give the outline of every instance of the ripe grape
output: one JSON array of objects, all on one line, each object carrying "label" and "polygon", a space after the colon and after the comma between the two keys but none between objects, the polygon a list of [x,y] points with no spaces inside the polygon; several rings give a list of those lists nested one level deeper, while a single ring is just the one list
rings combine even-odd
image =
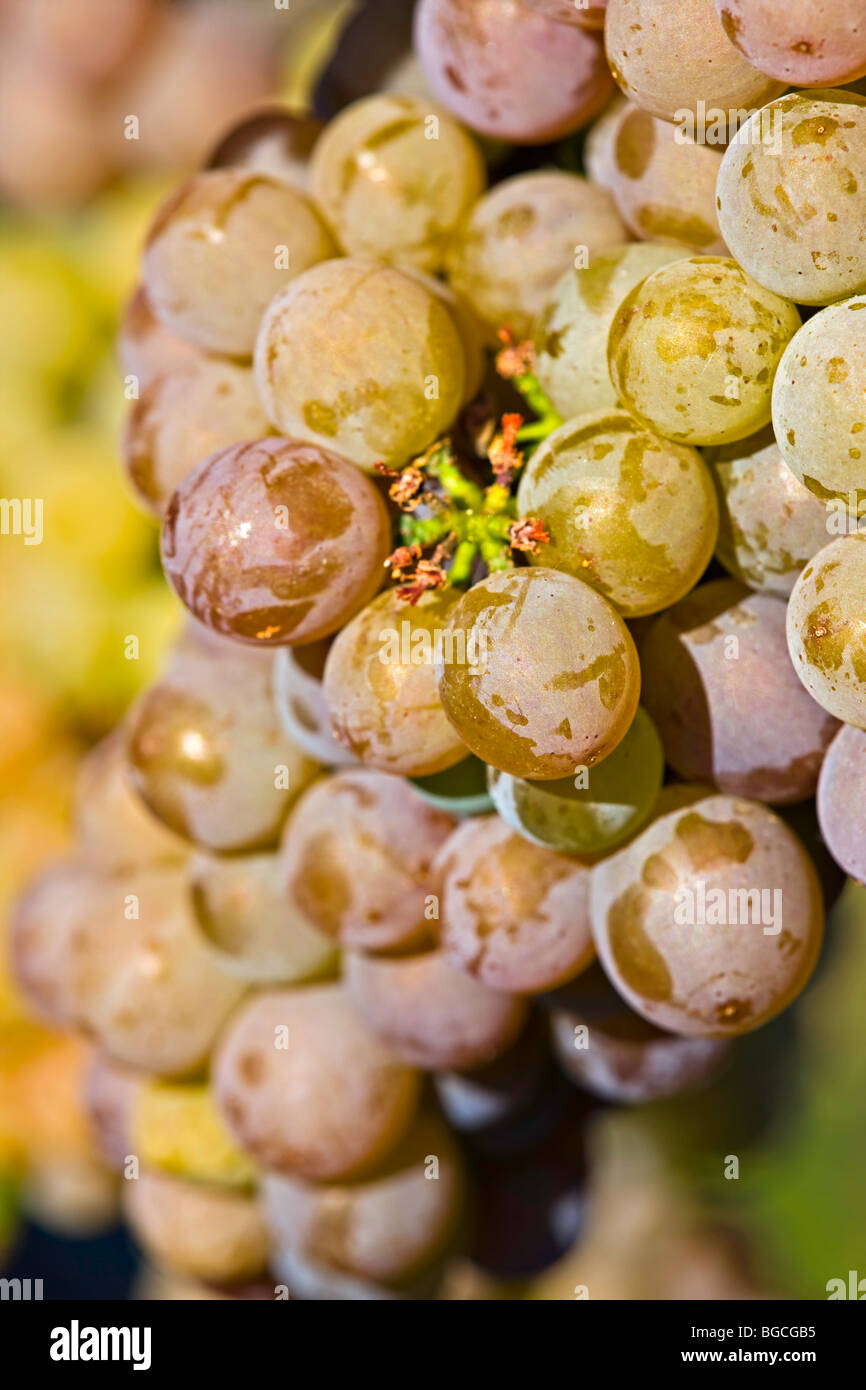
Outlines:
[{"label": "ripe grape", "polygon": [[437,641],[447,656],[455,653],[445,644],[447,622],[458,605],[457,591],[429,592],[413,607],[401,601],[392,589],[378,596],[339,633],[327,656],[323,683],[336,737],[368,767],[405,776],[421,776],[450,767],[465,758],[468,749],[448,719],[438,696],[433,658]]},{"label": "ripe grape", "polygon": [[548,18],[578,25],[585,28],[594,29],[603,28],[606,8],[608,0],[596,0],[596,4],[588,0],[519,0],[525,7],[544,15]]},{"label": "ripe grape", "polygon": [[590,887],[591,921],[601,963],[616,989],[634,1010],[656,1026],[685,1036],[720,1037],[749,1032],[782,1011],[803,988],[816,962],[823,930],[823,911],[816,871],[798,839],[779,818],[758,803],[716,795],[654,821],[631,844],[593,868]]},{"label": "ripe grape", "polygon": [[720,504],[720,527],[716,556],[729,573],[753,589],[787,598],[807,561],[828,541],[827,514],[824,504],[795,477],[785,460],[770,428],[744,441],[707,451],[705,455],[717,484]]},{"label": "ripe grape", "polygon": [[363,607],[381,586],[391,545],[390,521],[379,491],[353,464],[318,446],[277,438],[231,446],[205,460],[177,489],[167,509],[162,534],[162,557],[166,575],[188,610],[204,625],[235,639],[255,645],[310,643],[335,631]]},{"label": "ripe grape", "polygon": [[569,419],[538,447],[522,474],[518,492],[518,514],[540,517],[551,537],[530,559],[583,580],[604,596],[626,618],[640,617],[670,606],[694,586],[712,557],[718,531],[718,511],[713,479],[696,449],[672,443],[649,430],[624,411],[612,409]]},{"label": "ripe grape", "polygon": [[866,240],[861,233],[866,214],[866,96],[837,90],[790,93],[752,116],[724,153],[717,189],[720,227],[731,252],[750,275],[769,290],[804,305],[824,305],[866,289]]},{"label": "ripe grape", "polygon": [[311,758],[325,765],[336,767],[356,764],[357,759],[333,737],[330,722],[330,712],[323,689],[322,680],[330,639],[321,639],[317,642],[300,646],[278,648],[274,654],[273,681],[276,714],[282,730],[291,741]]},{"label": "ripe grape", "polygon": [[493,991],[450,963],[443,950],[432,950],[421,954],[392,958],[351,951],[345,956],[345,986],[352,1001],[371,1028],[404,1063],[431,1071],[472,1069],[490,1062],[508,1050],[527,1022],[527,1004],[517,996]]},{"label": "ripe grape", "polygon": [[627,408],[666,437],[694,444],[721,444],[747,437],[770,422],[773,378],[786,346],[801,325],[796,307],[762,288],[732,258],[698,257],[680,260],[653,273],[631,292],[619,309],[609,338],[609,363],[614,387]]},{"label": "ripe grape", "polygon": [[400,1062],[358,1015],[342,986],[329,984],[260,993],[239,1009],[223,1035],[213,1062],[213,1081],[218,1108],[243,1148],[263,1167],[320,1181],[358,1176],[382,1161],[408,1130],[415,1112],[419,1089],[418,1074]]},{"label": "ripe grape", "polygon": [[144,1073],[123,1066],[98,1050],[93,1056],[86,1075],[83,1096],[84,1109],[94,1131],[101,1157],[112,1171],[122,1172],[128,1157],[133,1154],[131,1135],[131,1115],[136,1096],[147,1079]]},{"label": "ripe grape", "polygon": [[151,1078],[137,1089],[130,1110],[130,1131],[131,1149],[145,1169],[171,1174],[179,1178],[220,1188],[248,1189],[255,1184],[257,1168],[229,1135],[217,1110],[208,1083],[173,1082]]},{"label": "ripe grape", "polygon": [[698,111],[700,102],[705,110],[730,113],[763,106],[781,93],[787,84],[773,80],[750,64],[729,39],[711,0],[617,0],[609,0],[605,23],[605,46],[608,62],[620,87],[639,107],[666,121],[682,121],[685,113]]},{"label": "ripe grape", "polygon": [[851,82],[866,75],[866,20],[861,9],[847,0],[823,0],[817,5],[811,0],[787,0],[782,8],[773,0],[714,0],[727,37],[753,65],[790,86],[815,87],[833,87]]},{"label": "ripe grape", "polygon": [[157,375],[143,390],[127,418],[122,445],[123,465],[140,501],[157,516],[162,515],[173,492],[205,458],[228,445],[270,434],[270,425],[260,403],[253,374],[249,366],[202,355]]},{"label": "ripe grape", "polygon": [[538,1012],[532,1014],[515,1044],[491,1063],[468,1071],[440,1071],[433,1076],[434,1089],[445,1116],[454,1130],[473,1138],[475,1149],[496,1147],[498,1141],[510,1142],[512,1123],[524,1118],[530,1119],[537,1102],[542,1099],[551,1075],[550,1050],[542,1017]]},{"label": "ripe grape", "polygon": [[547,397],[564,420],[601,410],[612,410],[617,402],[609,374],[607,356],[608,337],[615,315],[626,295],[649,274],[681,257],[682,251],[653,243],[624,245],[592,258],[588,266],[566,272],[532,329],[536,352],[535,373]]},{"label": "ripe grape", "polygon": [[173,333],[155,316],[144,287],[138,286],[128,301],[120,321],[117,336],[117,352],[120,367],[124,377],[135,377],[139,391],[145,391],[158,376],[172,371],[177,367],[197,364],[203,355],[193,344]]},{"label": "ripe grape", "polygon": [[169,329],[208,351],[247,357],[252,353],[262,313],[287,281],[334,254],[334,244],[314,205],[299,191],[270,175],[231,169],[217,169],[196,174],[162,205],[149,231],[144,258],[144,283],[152,308]]},{"label": "ripe grape", "polygon": [[582,864],[528,842],[495,815],[470,820],[461,825],[439,850],[438,865],[441,876],[441,907],[440,940],[448,960],[490,989],[516,994],[530,994],[553,988],[586,968],[594,954],[587,909],[588,871]]},{"label": "ripe grape", "polygon": [[415,279],[444,304],[448,310],[458,334],[463,352],[465,371],[463,401],[472,401],[480,390],[487,365],[486,349],[488,337],[488,331],[465,299],[457,294],[448,282],[408,266],[401,266],[402,272]]},{"label": "ripe grape", "polygon": [[148,1255],[172,1271],[218,1285],[240,1284],[265,1273],[269,1252],[269,1239],[258,1198],[249,1194],[202,1185],[157,1172],[143,1171],[136,1180],[124,1184],[124,1212],[133,1234]]},{"label": "ripe grape", "polygon": [[842,727],[832,742],[822,765],[817,794],[817,809],[821,832],[832,856],[845,872],[860,882],[866,881],[866,837],[863,832],[862,790],[866,773],[866,732],[849,724]]},{"label": "ripe grape", "polygon": [[640,691],[640,673],[633,641],[617,612],[589,586],[555,569],[536,567],[494,573],[464,594],[452,613],[449,627],[464,658],[440,663],[439,694],[446,714],[472,751],[493,766],[517,776],[546,780],[564,777],[607,756],[623,738],[635,714]]},{"label": "ripe grape", "polygon": [[664,753],[655,725],[640,706],[628,731],[614,750],[601,762],[586,771],[586,777],[543,782],[527,781],[489,767],[488,781],[495,808],[504,821],[528,841],[568,854],[591,856],[606,853],[633,835],[650,816],[660,792],[664,770]]},{"label": "ripe grape", "polygon": [[530,335],[534,319],[548,301],[558,281],[581,253],[591,258],[629,237],[608,191],[577,175],[559,171],[535,171],[500,182],[476,203],[447,254],[447,272],[452,285],[489,329],[491,338],[506,324],[520,337]]},{"label": "ripe grape", "polygon": [[866,588],[866,534],[857,532],[832,541],[815,555],[796,583],[789,600],[787,616],[788,647],[794,668],[813,700],[837,718],[861,728],[866,728],[866,633],[863,620],[863,595]]},{"label": "ripe grape", "polygon": [[530,144],[552,140],[584,125],[607,101],[613,86],[600,44],[594,36],[523,8],[507,0],[420,0],[415,12],[414,46],[434,96],[472,129],[496,138]]},{"label": "ripe grape", "polygon": [[189,852],[189,845],[153,815],[132,786],[122,730],[118,729],[92,748],[79,766],[75,799],[75,824],[78,847],[83,859],[92,867],[107,873],[132,869],[143,865],[184,861]]},{"label": "ripe grape", "polygon": [[320,930],[343,945],[368,950],[381,950],[429,941],[433,859],[455,826],[452,818],[425,803],[405,780],[370,770],[347,770],[314,783],[298,801],[286,825],[281,854],[283,893]]},{"label": "ripe grape", "polygon": [[14,906],[10,924],[9,955],[14,978],[29,1006],[45,1021],[56,1026],[71,1026],[80,1020],[80,1000],[73,971],[75,941],[83,924],[93,912],[99,900],[100,878],[88,865],[70,861],[49,865],[30,881]]},{"label": "ripe grape", "polygon": [[413,785],[419,794],[428,804],[457,818],[482,814],[492,810],[493,806],[487,787],[487,766],[479,759],[471,755],[443,772],[411,779]]},{"label": "ripe grape", "polygon": [[800,688],[787,655],[784,600],[772,594],[753,594],[733,580],[723,579],[704,584],[658,619],[642,644],[643,699],[659,730],[668,762],[685,780],[713,782],[723,793],[783,804],[813,796],[824,753],[837,728],[834,720]]},{"label": "ripe grape", "polygon": [[866,488],[863,484],[866,453],[866,403],[863,386],[866,370],[866,296],[858,296],[830,306],[813,316],[791,340],[779,366],[773,393],[773,424],[783,458],[798,479],[822,502],[842,502],[843,510],[855,516],[866,514]]},{"label": "ripe grape", "polygon": [[207,168],[237,168],[268,175],[305,190],[308,186],[310,173],[309,162],[313,148],[324,128],[323,123],[310,113],[288,110],[282,106],[274,105],[261,108],[240,118],[218,141],[207,162]]},{"label": "ripe grape", "polygon": [[348,106],[329,123],[315,147],[311,167],[312,194],[345,252],[433,272],[441,268],[448,245],[459,225],[483,191],[487,177],[478,146],[453,118],[418,99],[393,94],[374,94]]},{"label": "ripe grape", "polygon": [[418,454],[449,427],[462,400],[465,382],[464,359],[458,332],[449,309],[414,278],[393,267],[356,259],[331,260],[299,276],[271,302],[261,321],[255,352],[255,371],[266,414],[282,434],[333,449],[369,471],[378,461],[401,466]]}]

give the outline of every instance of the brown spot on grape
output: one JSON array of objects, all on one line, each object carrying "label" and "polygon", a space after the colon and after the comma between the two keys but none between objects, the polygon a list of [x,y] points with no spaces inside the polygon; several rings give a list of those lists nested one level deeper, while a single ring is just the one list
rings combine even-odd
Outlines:
[{"label": "brown spot on grape", "polygon": [[642,998],[654,1002],[665,1002],[671,998],[673,983],[665,959],[647,935],[644,922],[652,900],[649,890],[632,884],[626,891],[611,904],[606,918],[611,949],[616,967],[624,983]]},{"label": "brown spot on grape", "polygon": [[685,814],[677,824],[674,835],[682,842],[693,870],[697,872],[710,872],[734,863],[743,863],[747,861],[754,847],[754,840],[746,828],[738,821],[712,821],[693,811]]}]

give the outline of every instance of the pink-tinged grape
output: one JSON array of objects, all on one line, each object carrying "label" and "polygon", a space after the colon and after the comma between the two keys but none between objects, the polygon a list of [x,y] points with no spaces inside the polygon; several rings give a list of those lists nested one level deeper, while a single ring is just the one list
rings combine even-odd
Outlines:
[{"label": "pink-tinged grape", "polygon": [[690,139],[687,132],[640,109],[622,97],[615,101],[589,132],[585,149],[585,163],[591,178],[611,192],[624,225],[639,238],[704,254],[727,254],[716,209],[716,187],[722,160],[722,149]]},{"label": "pink-tinged grape", "polygon": [[719,220],[726,243],[745,270],[767,289],[803,305],[823,305],[866,290],[866,96],[842,90],[790,93],[751,117],[724,154],[717,186]]},{"label": "pink-tinged grape", "polygon": [[0,62],[0,127],[4,133],[0,146],[0,193],[5,203],[38,213],[79,206],[92,199],[108,176],[108,163],[102,150],[98,115],[86,91],[74,77],[47,63],[24,42],[10,41],[4,33],[4,44]]},{"label": "pink-tinged grape", "polygon": [[226,1122],[244,1149],[263,1167],[319,1181],[357,1177],[379,1164],[409,1131],[419,1096],[419,1078],[366,1026],[341,985],[324,985],[261,993],[242,1006],[223,1035],[212,1066],[215,1097]]},{"label": "pink-tinged grape", "polygon": [[460,600],[457,591],[427,592],[414,607],[400,600],[393,589],[380,594],[337,635],[327,656],[323,684],[336,737],[367,767],[404,776],[423,776],[452,766],[467,756],[467,747],[447,716],[438,696],[434,661],[437,643],[445,656],[455,655],[456,647],[448,640],[447,625]]},{"label": "pink-tinged grape", "polygon": [[169,329],[206,350],[236,356],[251,355],[262,315],[271,300],[289,280],[334,254],[334,244],[317,210],[301,192],[271,176],[242,170],[222,169],[198,173],[164,202],[149,231],[144,256],[144,285],[154,311]]},{"label": "pink-tinged grape", "polygon": [[242,441],[257,439],[270,433],[270,425],[259,400],[252,370],[246,365],[201,355],[158,375],[145,386],[127,417],[122,444],[122,456],[127,475],[140,501],[157,516],[161,516],[176,489],[200,463],[215,452]]},{"label": "pink-tinged grape", "polygon": [[490,989],[513,994],[531,994],[554,988],[583,970],[594,957],[587,902],[589,872],[583,864],[528,842],[495,815],[469,820],[459,827],[441,848],[438,859],[441,882],[440,942],[450,962]]},{"label": "pink-tinged grape", "polygon": [[205,626],[234,639],[258,646],[310,643],[337,630],[366,604],[381,586],[392,541],[388,513],[379,491],[353,464],[319,446],[276,437],[229,447],[207,459],[179,485],[167,509],[161,537],[164,572],[188,610]]},{"label": "pink-tinged grape", "polygon": [[[822,503],[838,504],[835,510],[858,517],[866,513],[866,397],[863,386],[866,375],[866,296],[861,295],[830,306],[813,316],[792,339],[780,363],[773,390],[773,423],[781,454],[796,478]],[[829,507],[825,513],[825,527],[830,525]]]},{"label": "pink-tinged grape", "polygon": [[641,647],[644,702],[661,735],[668,763],[686,780],[711,782],[723,793],[782,804],[803,800],[813,795],[824,754],[836,730],[836,722],[801,688],[787,655],[785,600],[772,594],[752,593],[734,580],[721,579],[703,585],[657,619]]},{"label": "pink-tinged grape", "polygon": [[238,168],[274,177],[304,190],[308,188],[310,172],[309,161],[314,146],[324,128],[323,123],[310,113],[290,110],[278,105],[262,107],[244,116],[222,135],[207,161],[207,168]]},{"label": "pink-tinged grape", "polygon": [[763,288],[731,258],[696,257],[680,260],[651,274],[626,298],[617,313],[609,338],[609,364],[614,387],[627,409],[666,437],[682,442],[708,445],[734,442],[758,431],[770,422],[773,379],[784,351],[802,323],[794,305]]},{"label": "pink-tinged grape", "polygon": [[369,471],[380,461],[401,466],[420,453],[450,426],[464,397],[465,360],[456,323],[447,306],[414,277],[376,262],[346,258],[328,261],[297,277],[271,302],[262,318],[255,350],[255,371],[262,402],[271,421],[283,435],[329,447]]},{"label": "pink-tinged grape", "polygon": [[414,44],[433,94],[462,122],[482,134],[517,143],[533,144],[552,140],[584,125],[608,100],[613,85],[598,38],[574,26],[566,26],[508,0],[421,0],[415,11]]},{"label": "pink-tinged grape", "polygon": [[609,191],[569,172],[540,170],[500,182],[477,202],[449,249],[446,269],[452,286],[464,298],[493,337],[506,324],[519,336],[526,336],[565,271],[574,266],[581,254],[592,257],[629,238]]},{"label": "pink-tinged grape", "polygon": [[851,725],[844,725],[832,742],[822,765],[817,794],[817,810],[822,836],[834,859],[845,872],[861,883],[866,881],[866,837],[863,825],[863,790],[866,785],[866,732]]},{"label": "pink-tinged grape", "polygon": [[193,910],[200,929],[224,971],[237,979],[262,985],[300,983],[334,973],[338,958],[333,944],[286,895],[283,866],[277,854],[219,857],[198,853],[190,864],[190,888]]},{"label": "pink-tinged grape", "polygon": [[71,861],[48,865],[29,883],[15,904],[11,914],[9,944],[11,968],[17,985],[29,1005],[41,1019],[55,1026],[69,1026],[79,1021],[80,1005],[73,969],[75,941],[83,924],[94,911],[99,901],[100,878],[90,866]]},{"label": "pink-tinged grape", "polygon": [[151,812],[132,786],[122,730],[118,729],[89,751],[79,767],[75,798],[75,826],[79,852],[88,865],[105,873],[123,871],[149,864],[182,862],[189,854],[189,843],[173,832]]},{"label": "pink-tinged grape", "polygon": [[559,570],[583,580],[605,597],[627,619],[663,610],[687,593],[702,576],[712,556],[718,532],[718,507],[712,478],[697,449],[674,443],[646,428],[625,411],[611,409],[570,419],[543,442],[522,472],[518,492],[518,514],[540,518],[551,538],[531,557],[532,562]]},{"label": "pink-tinged grape", "polygon": [[628,731],[614,751],[587,771],[585,776],[545,782],[530,781],[488,768],[488,784],[496,811],[508,825],[529,842],[568,854],[591,856],[606,853],[636,833],[654,810],[664,776],[664,752],[654,723],[640,706]]},{"label": "pink-tinged grape", "polygon": [[345,986],[352,1001],[369,1026],[404,1063],[431,1071],[475,1069],[506,1053],[525,1026],[528,1006],[520,997],[491,990],[454,965],[441,949],[395,958],[350,952],[345,957]]},{"label": "pink-tinged grape", "polygon": [[600,255],[593,255],[588,266],[567,271],[533,327],[532,336],[535,346],[535,373],[547,397],[564,420],[601,410],[613,410],[617,399],[610,380],[607,358],[608,337],[616,313],[626,295],[648,275],[682,256],[681,250],[649,242],[621,246]]},{"label": "pink-tinged grape", "polygon": [[402,1284],[417,1277],[445,1255],[456,1234],[464,1203],[465,1181],[461,1156],[447,1125],[432,1109],[421,1112],[407,1135],[380,1167],[361,1180],[345,1185],[313,1183],[298,1177],[266,1174],[262,1186],[262,1199],[269,1232],[276,1250],[376,1284]]},{"label": "pink-tinged grape", "polygon": [[30,0],[25,4],[8,5],[11,36],[21,38],[49,71],[56,67],[87,84],[101,82],[116,75],[152,33],[159,9],[153,0],[79,0],[72,6],[54,4],[54,0]]},{"label": "pink-tinged grape", "polygon": [[274,655],[273,677],[275,708],[280,726],[288,738],[312,759],[331,767],[349,766],[358,763],[353,754],[337,742],[331,729],[330,714],[322,683],[326,658],[331,644],[329,639],[321,639],[317,642],[300,646],[278,648]]},{"label": "pink-tinged grape", "polygon": [[518,0],[524,7],[543,15],[548,18],[590,29],[603,29],[606,9],[608,0],[571,0]]},{"label": "pink-tinged grape", "polygon": [[838,719],[860,728],[866,728],[866,623],[864,619],[864,594],[866,590],[866,534],[858,532],[838,538],[819,551],[804,570],[790,596],[787,614],[787,635],[789,652],[794,668],[813,700]]},{"label": "pink-tinged grape", "polygon": [[439,695],[446,714],[471,750],[486,762],[514,776],[545,780],[565,777],[607,756],[623,738],[635,716],[640,690],[640,673],[635,646],[625,624],[609,603],[589,586],[557,569],[534,567],[493,573],[461,597],[450,618],[456,659],[439,664]]},{"label": "pink-tinged grape", "polygon": [[685,113],[701,109],[736,113],[761,107],[779,95],[786,85],[757,70],[729,40],[712,0],[620,0],[609,0],[605,21],[605,49],[613,75],[625,94],[641,108],[666,121],[682,121]]},{"label": "pink-tinged grape", "polygon": [[134,1154],[131,1136],[131,1116],[136,1097],[148,1078],[144,1073],[121,1065],[103,1053],[97,1051],[91,1060],[85,1080],[83,1099],[84,1107],[95,1135],[100,1154],[112,1171],[122,1172],[128,1157]]},{"label": "pink-tinged grape", "polygon": [[434,887],[432,868],[435,856],[454,828],[454,819],[428,805],[404,779],[362,769],[347,770],[314,783],[298,801],[285,827],[281,855],[284,894],[318,929],[346,946],[373,951],[412,946],[430,941]]},{"label": "pink-tinged grape", "polygon": [[579,1086],[604,1100],[619,1104],[641,1104],[682,1094],[712,1081],[727,1058],[731,1045],[728,1040],[708,1037],[684,1037],[662,1031],[621,1004],[617,1014],[606,1016],[600,1021],[575,1013],[556,1011],[550,1020],[554,1052],[563,1071]]},{"label": "pink-tinged grape", "polygon": [[150,1257],[173,1272],[218,1285],[231,1285],[247,1282],[266,1272],[270,1243],[259,1199],[249,1194],[190,1182],[163,1173],[143,1171],[136,1180],[124,1184],[124,1214],[136,1239]]},{"label": "pink-tinged grape", "polygon": [[720,504],[720,525],[716,556],[729,573],[753,589],[787,598],[806,563],[828,542],[828,516],[824,504],[797,479],[786,463],[770,428],[744,441],[707,451],[705,456],[717,484]]},{"label": "pink-tinged grape", "polygon": [[851,82],[866,75],[866,17],[859,5],[848,0],[789,0],[781,7],[776,0],[714,0],[726,35],[752,65],[790,86],[811,87],[834,87]]},{"label": "pink-tinged grape", "polygon": [[271,653],[216,638],[206,628],[189,629],[164,676],[139,698],[129,717],[127,746],[132,784],[154,814],[178,835],[217,852],[249,852],[274,845],[291,804],[317,772],[318,765],[296,748],[280,730],[273,704]]},{"label": "pink-tinged grape", "polygon": [[378,93],[349,105],[328,124],[314,150],[311,166],[311,192],[341,246],[350,254],[433,272],[441,269],[448,244],[486,185],[485,167],[478,146],[452,117],[425,102],[406,96]]},{"label": "pink-tinged grape", "polygon": [[798,839],[779,818],[757,802],[715,796],[656,820],[629,845],[593,868],[590,887],[591,920],[599,958],[615,989],[636,1012],[658,1027],[686,1036],[709,1037],[733,1036],[753,1030],[781,1012],[805,986],[817,959],[823,932],[823,910],[817,872]]},{"label": "pink-tinged grape", "polygon": [[139,285],[128,301],[122,315],[118,331],[117,348],[119,364],[124,377],[135,377],[140,391],[145,391],[157,377],[173,371],[178,367],[198,364],[202,355],[191,343],[173,333],[156,317],[143,287]]}]

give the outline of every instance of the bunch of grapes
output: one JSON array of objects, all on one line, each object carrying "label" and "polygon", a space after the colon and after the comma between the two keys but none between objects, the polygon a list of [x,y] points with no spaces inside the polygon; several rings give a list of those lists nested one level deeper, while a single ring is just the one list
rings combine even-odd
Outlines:
[{"label": "bunch of grapes", "polygon": [[[844,0],[814,9],[791,0],[781,21],[768,0],[546,0],[419,0],[415,49],[429,94],[375,91],[340,111],[300,162],[306,119],[287,112],[244,122],[156,214],[119,344],[127,382],[138,384],[123,447],[132,487],[160,521],[163,569],[189,619],[165,672],[84,766],[76,857],[45,872],[20,902],[13,936],[18,979],[37,1010],[58,1025],[86,1031],[95,1049],[88,1100],[108,1156],[125,1173],[128,1221],[151,1260],[183,1277],[247,1297],[448,1297],[448,1269],[467,1251],[483,1269],[484,1158],[511,1154],[517,1172],[551,1096],[551,1062],[586,1096],[633,1105],[709,1083],[743,1035],[771,1021],[802,992],[819,956],[826,904],[839,885],[792,828],[817,814],[841,869],[866,873],[860,804],[866,755],[866,543],[856,527],[866,502],[866,98],[846,85],[866,75],[866,24]],[[585,129],[587,174],[536,166],[498,179],[503,141],[531,147]],[[717,143],[696,127],[702,102],[726,113]]]}]

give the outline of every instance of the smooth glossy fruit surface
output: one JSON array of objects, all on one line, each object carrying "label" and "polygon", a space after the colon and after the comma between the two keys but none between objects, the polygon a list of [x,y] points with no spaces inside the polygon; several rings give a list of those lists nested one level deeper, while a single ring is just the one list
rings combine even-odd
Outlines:
[{"label": "smooth glossy fruit surface", "polygon": [[834,540],[817,553],[800,576],[789,599],[787,618],[788,647],[794,668],[812,698],[835,717],[859,728],[866,728],[866,635],[863,618],[866,583],[866,534],[857,532]]}]

